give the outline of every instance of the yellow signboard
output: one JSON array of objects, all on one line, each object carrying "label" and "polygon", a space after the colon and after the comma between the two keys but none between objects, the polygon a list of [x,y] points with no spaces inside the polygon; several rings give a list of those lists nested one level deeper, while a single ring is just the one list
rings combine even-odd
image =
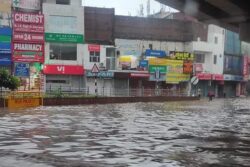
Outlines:
[{"label": "yellow signboard", "polygon": [[169,60],[168,59],[160,58],[150,58],[148,59],[149,65],[153,65],[162,66],[167,65]]},{"label": "yellow signboard", "polygon": [[190,74],[175,73],[169,73],[168,72],[166,81],[167,83],[178,84],[179,82],[188,81],[190,78]]},{"label": "yellow signboard", "polygon": [[14,99],[10,98],[9,100],[8,98],[8,108],[21,108],[36,107],[41,105],[41,99],[39,98],[18,98]]},{"label": "yellow signboard", "polygon": [[11,11],[11,0],[1,0],[0,7],[0,14],[1,12],[6,13],[10,13]]}]

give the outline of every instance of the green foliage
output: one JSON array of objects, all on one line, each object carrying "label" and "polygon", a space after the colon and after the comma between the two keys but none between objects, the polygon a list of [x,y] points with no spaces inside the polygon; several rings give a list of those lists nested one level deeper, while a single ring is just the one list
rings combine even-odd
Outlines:
[{"label": "green foliage", "polygon": [[1,69],[0,72],[0,87],[8,88],[8,89],[12,90],[16,90],[20,85],[20,80],[18,78],[11,75],[5,70]]}]

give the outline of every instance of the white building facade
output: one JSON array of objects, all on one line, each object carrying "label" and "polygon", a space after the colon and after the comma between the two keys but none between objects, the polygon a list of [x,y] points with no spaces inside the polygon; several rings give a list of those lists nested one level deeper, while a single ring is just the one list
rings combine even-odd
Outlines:
[{"label": "white building facade", "polygon": [[81,90],[85,88],[84,53],[84,9],[81,5],[81,0],[45,0],[43,4],[43,11],[45,18],[45,61],[43,71],[46,76],[46,87],[47,91],[53,89],[58,88],[66,90],[68,89],[71,91],[75,90],[77,91]]}]

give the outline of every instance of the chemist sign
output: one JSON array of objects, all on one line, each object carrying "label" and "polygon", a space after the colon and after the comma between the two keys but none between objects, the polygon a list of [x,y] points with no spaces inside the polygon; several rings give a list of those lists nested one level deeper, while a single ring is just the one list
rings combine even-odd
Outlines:
[{"label": "chemist sign", "polygon": [[27,63],[15,63],[15,76],[24,77],[29,77],[29,64]]}]

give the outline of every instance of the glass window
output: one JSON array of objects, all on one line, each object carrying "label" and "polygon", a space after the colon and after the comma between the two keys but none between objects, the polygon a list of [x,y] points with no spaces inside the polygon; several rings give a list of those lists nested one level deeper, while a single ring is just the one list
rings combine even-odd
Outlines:
[{"label": "glass window", "polygon": [[217,55],[214,55],[214,64],[217,64]]},{"label": "glass window", "polygon": [[56,4],[69,5],[70,4],[70,0],[56,0]]},{"label": "glass window", "polygon": [[50,46],[50,59],[53,60],[77,60],[77,45],[75,44],[63,44],[55,43],[51,43]]},{"label": "glass window", "polygon": [[89,52],[90,56],[90,62],[100,62],[100,52],[91,51]]},{"label": "glass window", "polygon": [[[52,33],[63,33],[70,34],[77,33],[77,18],[73,16],[64,16],[50,15],[48,19],[48,31]],[[59,27],[61,28],[58,28]]]},{"label": "glass window", "polygon": [[214,43],[217,44],[218,42],[218,37],[215,37],[214,39]]},{"label": "glass window", "polygon": [[203,54],[195,54],[195,62],[198,63],[205,63],[205,55]]}]

